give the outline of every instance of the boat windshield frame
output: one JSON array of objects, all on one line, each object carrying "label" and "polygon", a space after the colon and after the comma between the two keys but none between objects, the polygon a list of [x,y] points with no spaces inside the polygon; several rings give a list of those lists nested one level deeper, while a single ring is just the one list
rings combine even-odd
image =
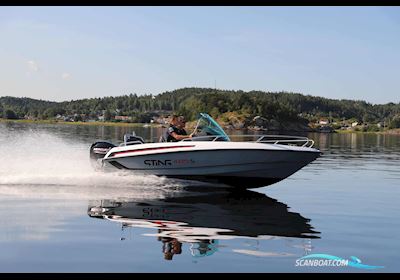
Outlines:
[{"label": "boat windshield frame", "polygon": [[[199,116],[196,126],[194,130],[195,131],[197,132],[198,128],[203,130],[208,134],[204,136],[196,136],[192,138],[192,140],[215,141],[230,141],[229,137],[222,128],[211,116],[206,113],[199,113],[200,118]],[[204,125],[200,126],[202,121],[206,122],[205,123]]]}]

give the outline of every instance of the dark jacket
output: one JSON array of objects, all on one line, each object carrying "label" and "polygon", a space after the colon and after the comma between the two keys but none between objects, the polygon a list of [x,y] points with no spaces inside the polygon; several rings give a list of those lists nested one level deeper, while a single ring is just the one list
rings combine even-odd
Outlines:
[{"label": "dark jacket", "polygon": [[179,135],[187,135],[185,129],[180,129],[175,126],[171,125],[170,126],[167,130],[164,137],[165,138],[167,142],[176,142],[180,140],[176,140],[172,135],[173,131],[174,132]]}]

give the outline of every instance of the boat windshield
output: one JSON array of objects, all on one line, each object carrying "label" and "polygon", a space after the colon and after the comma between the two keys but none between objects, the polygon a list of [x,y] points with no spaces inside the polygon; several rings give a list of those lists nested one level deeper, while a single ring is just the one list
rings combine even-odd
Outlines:
[{"label": "boat windshield", "polygon": [[[198,119],[196,127],[196,137],[203,138],[206,140],[207,136],[210,136],[209,138],[208,140],[212,140],[215,139],[221,141],[230,141],[229,137],[219,125],[212,117],[205,113],[200,113],[199,119]],[[212,137],[211,136],[220,136],[218,138]]]}]

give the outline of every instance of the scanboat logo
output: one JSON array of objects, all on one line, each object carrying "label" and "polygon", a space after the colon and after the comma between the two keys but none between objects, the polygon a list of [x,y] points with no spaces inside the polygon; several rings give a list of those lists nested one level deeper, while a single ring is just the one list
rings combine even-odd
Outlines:
[{"label": "scanboat logo", "polygon": [[335,266],[340,266],[338,267],[348,266],[357,268],[362,269],[369,269],[369,270],[373,269],[384,268],[383,266],[374,266],[362,264],[360,259],[351,255],[350,260],[335,256],[326,254],[312,254],[303,257],[296,260],[295,266],[319,266],[317,267],[328,266],[330,267]]}]

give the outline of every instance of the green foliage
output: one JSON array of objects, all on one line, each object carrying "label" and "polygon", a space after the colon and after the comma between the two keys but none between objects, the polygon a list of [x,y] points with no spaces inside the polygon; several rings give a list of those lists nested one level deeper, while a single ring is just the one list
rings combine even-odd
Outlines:
[{"label": "green foliage", "polygon": [[366,126],[366,130],[364,131],[372,132],[376,132],[381,130],[378,126],[374,124],[375,125],[369,125],[367,128]]},{"label": "green foliage", "polygon": [[83,119],[81,115],[77,114],[75,115],[73,121],[74,119],[74,122],[82,121]]},{"label": "green foliage", "polygon": [[390,122],[389,127],[389,129],[391,129],[400,128],[400,115],[395,116]]},{"label": "green foliage", "polygon": [[389,103],[382,105],[373,105],[364,101],[338,100],[286,92],[277,92],[217,90],[209,88],[183,88],[172,91],[168,91],[157,95],[142,95],[132,94],[113,97],[94,98],[61,102],[52,102],[27,98],[0,97],[0,111],[4,115],[7,110],[12,110],[17,118],[32,117],[32,118],[51,119],[58,115],[73,117],[76,114],[84,116],[81,120],[94,119],[104,114],[106,121],[114,120],[114,115],[132,116],[132,122],[149,122],[153,116],[167,115],[173,113],[185,115],[189,121],[196,119],[199,112],[208,112],[214,117],[226,118],[225,113],[233,112],[248,119],[253,118],[258,115],[268,119],[273,119],[277,121],[309,122],[310,121],[317,122],[322,118],[333,120],[353,119],[367,123],[374,123],[386,121],[392,128],[400,126],[400,104]]},{"label": "green foliage", "polygon": [[18,119],[18,118],[14,111],[9,109],[7,109],[4,113],[4,118],[7,119]]},{"label": "green foliage", "polygon": [[55,112],[55,108],[47,108],[42,114],[42,118],[45,119],[49,119],[54,118],[55,114],[56,116]]},{"label": "green foliage", "polygon": [[105,110],[104,115],[104,120],[106,121],[110,121],[112,117],[110,110],[106,109],[108,110]]}]

